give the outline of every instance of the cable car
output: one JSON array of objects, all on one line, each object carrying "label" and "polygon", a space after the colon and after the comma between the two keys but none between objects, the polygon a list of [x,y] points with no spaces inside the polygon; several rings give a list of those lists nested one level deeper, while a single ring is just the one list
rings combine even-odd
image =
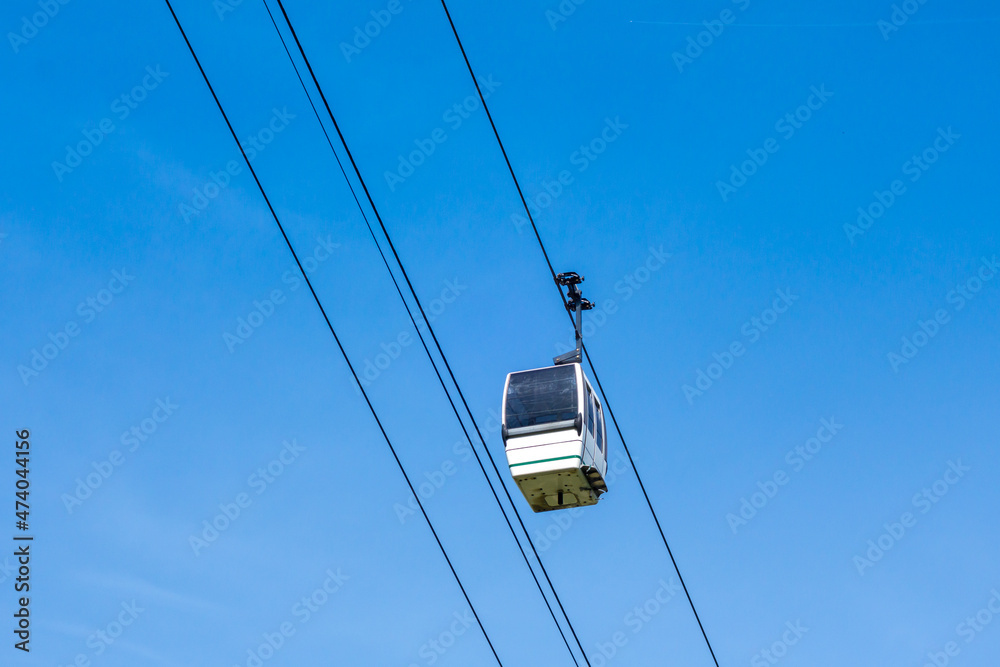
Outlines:
[{"label": "cable car", "polygon": [[608,490],[604,479],[607,468],[605,424],[601,404],[578,362],[559,365],[508,374],[504,390],[502,432],[507,459],[513,477],[534,512],[538,512],[596,504],[600,496]]},{"label": "cable car", "polygon": [[592,309],[594,304],[583,298],[578,286],[585,279],[572,271],[555,276],[557,285],[568,287],[567,309],[575,314],[576,349],[555,358],[553,366],[509,373],[504,388],[501,431],[511,475],[534,512],[540,512],[595,504],[607,490],[605,479],[607,469],[606,432],[602,406],[582,368],[582,311]]}]

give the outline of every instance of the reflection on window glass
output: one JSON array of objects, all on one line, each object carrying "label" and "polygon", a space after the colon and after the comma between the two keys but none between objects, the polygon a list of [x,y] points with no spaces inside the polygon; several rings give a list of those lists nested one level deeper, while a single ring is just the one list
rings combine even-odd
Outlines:
[{"label": "reflection on window glass", "polygon": [[588,403],[587,428],[592,437],[594,436],[595,432],[595,421],[594,423],[595,405],[594,399],[590,387],[587,387]]},{"label": "reflection on window glass", "polygon": [[597,432],[596,436],[598,449],[602,452],[604,451],[604,426],[602,413],[599,408],[596,412],[596,426]]},{"label": "reflection on window glass", "polygon": [[577,391],[575,367],[570,365],[511,374],[506,399],[506,411],[505,418],[508,429],[512,429],[574,420],[578,412],[577,401]]}]

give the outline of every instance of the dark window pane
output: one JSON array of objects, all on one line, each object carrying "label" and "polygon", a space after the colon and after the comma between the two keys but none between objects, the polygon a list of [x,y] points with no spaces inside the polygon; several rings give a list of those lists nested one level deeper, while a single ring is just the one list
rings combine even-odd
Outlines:
[{"label": "dark window pane", "polygon": [[597,434],[596,436],[598,449],[602,452],[604,451],[604,428],[602,411],[598,410],[596,416],[597,424],[596,422]]},{"label": "dark window pane", "polygon": [[506,425],[510,429],[574,420],[577,414],[576,383],[575,367],[568,365],[511,374],[506,399]]},{"label": "dark window pane", "polygon": [[592,437],[595,433],[595,403],[589,385],[587,388],[588,407],[587,420],[587,427]]}]

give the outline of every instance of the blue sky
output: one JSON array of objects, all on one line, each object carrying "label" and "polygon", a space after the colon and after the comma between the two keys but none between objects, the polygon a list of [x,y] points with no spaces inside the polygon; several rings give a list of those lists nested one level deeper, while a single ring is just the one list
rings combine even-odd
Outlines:
[{"label": "blue sky", "polygon": [[[992,665],[1000,651],[997,491],[998,244],[996,199],[997,13],[987,2],[842,3],[827,8],[751,0],[680,3],[516,2],[487,7],[457,0],[449,5],[556,270],[585,274],[589,350],[721,665]],[[3,665],[486,665],[492,655],[422,518],[408,510],[408,490],[164,3],[18,2],[2,7],[5,159],[0,169],[3,429],[31,432],[32,653],[3,646]],[[573,337],[495,140],[439,3],[413,1],[334,4],[287,0],[288,10],[381,214],[501,471],[505,462],[495,415],[507,372],[546,365]],[[501,658],[506,665],[572,664],[434,375],[261,1],[173,3],[296,249],[368,392]],[[710,665],[708,653],[616,435],[610,434],[611,490],[596,508],[534,515],[505,479],[593,665]],[[10,556],[0,559],[0,599],[10,626],[16,599]],[[369,41],[350,45],[375,15],[385,23]],[[1,492],[13,506],[15,462],[10,459]]]}]

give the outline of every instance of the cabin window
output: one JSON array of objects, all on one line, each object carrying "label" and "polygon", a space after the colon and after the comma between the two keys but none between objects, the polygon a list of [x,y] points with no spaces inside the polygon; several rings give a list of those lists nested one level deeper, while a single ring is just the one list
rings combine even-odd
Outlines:
[{"label": "cabin window", "polygon": [[604,426],[602,413],[600,409],[596,409],[596,438],[599,451],[604,452]]},{"label": "cabin window", "polygon": [[587,422],[587,428],[592,438],[595,434],[595,401],[589,384],[587,387],[587,401],[588,405]]},{"label": "cabin window", "polygon": [[507,389],[505,420],[508,429],[537,426],[575,420],[578,413],[576,374],[574,365],[567,365],[511,374]]}]

